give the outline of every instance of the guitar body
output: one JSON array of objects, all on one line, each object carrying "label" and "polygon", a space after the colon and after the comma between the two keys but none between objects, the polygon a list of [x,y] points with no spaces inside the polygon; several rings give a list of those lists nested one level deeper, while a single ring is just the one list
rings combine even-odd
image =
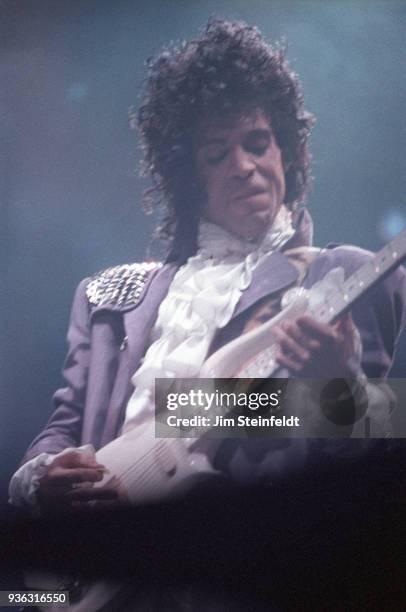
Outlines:
[{"label": "guitar body", "polygon": [[121,500],[132,505],[171,498],[190,489],[203,479],[219,476],[218,472],[213,469],[205,455],[198,452],[191,451],[188,446],[196,441],[180,438],[155,438],[155,421],[152,417],[146,422],[124,434],[99,450],[96,454],[97,461],[106,466],[108,471],[101,482],[95,483],[96,487],[101,487],[113,484],[118,487]]}]

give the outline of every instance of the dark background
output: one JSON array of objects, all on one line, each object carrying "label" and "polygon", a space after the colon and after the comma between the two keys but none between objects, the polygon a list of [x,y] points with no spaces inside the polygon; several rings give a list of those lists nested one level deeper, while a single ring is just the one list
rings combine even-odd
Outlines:
[{"label": "dark background", "polygon": [[[404,44],[406,2],[349,0],[325,1],[220,0],[216,1],[142,0],[0,0],[0,176],[2,297],[0,307],[2,338],[0,347],[1,377],[1,426],[0,513],[7,513],[6,485],[26,447],[51,413],[50,395],[61,382],[60,371],[66,347],[64,341],[73,291],[80,279],[104,267],[144,258],[154,220],[144,216],[140,208],[141,192],[148,184],[137,177],[138,160],[137,135],[129,126],[129,110],[137,105],[145,72],[144,61],[170,41],[193,37],[210,15],[241,19],[258,26],[270,40],[286,37],[290,61],[302,79],[308,109],[318,117],[312,140],[314,187],[308,203],[316,225],[315,242],[320,246],[332,240],[352,243],[375,250],[406,225],[405,191],[406,179]],[[406,340],[403,336],[393,375],[406,375]]]}]

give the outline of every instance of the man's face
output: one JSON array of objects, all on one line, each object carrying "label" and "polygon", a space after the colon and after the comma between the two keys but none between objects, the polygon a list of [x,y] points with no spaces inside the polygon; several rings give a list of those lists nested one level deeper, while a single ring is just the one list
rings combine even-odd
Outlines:
[{"label": "man's face", "polygon": [[223,120],[204,120],[199,127],[196,150],[197,173],[205,191],[207,199],[203,217],[236,235],[246,239],[257,240],[261,238],[272,224],[285,196],[285,177],[281,150],[278,147],[269,122],[262,111],[258,110],[246,115]]}]

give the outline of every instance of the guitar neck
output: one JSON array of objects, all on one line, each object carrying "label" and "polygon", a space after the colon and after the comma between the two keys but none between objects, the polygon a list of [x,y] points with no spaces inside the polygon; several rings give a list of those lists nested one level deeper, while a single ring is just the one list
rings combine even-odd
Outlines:
[{"label": "guitar neck", "polygon": [[324,302],[313,315],[322,323],[332,323],[348,310],[360,298],[369,290],[393,271],[406,257],[406,229],[399,234],[370,260],[362,266],[350,277],[345,281],[343,289],[330,292],[326,295]]}]

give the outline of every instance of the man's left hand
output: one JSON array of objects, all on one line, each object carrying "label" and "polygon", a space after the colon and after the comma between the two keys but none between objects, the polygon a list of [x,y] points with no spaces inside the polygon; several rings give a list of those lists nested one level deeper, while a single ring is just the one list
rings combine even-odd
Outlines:
[{"label": "man's left hand", "polygon": [[279,348],[276,358],[279,364],[289,369],[294,374],[311,378],[337,378],[354,377],[354,371],[350,366],[350,359],[355,355],[356,339],[356,328],[349,313],[341,318],[333,325],[324,324],[317,321],[308,315],[303,315],[292,321],[284,321],[274,330],[275,336],[279,344]]}]

